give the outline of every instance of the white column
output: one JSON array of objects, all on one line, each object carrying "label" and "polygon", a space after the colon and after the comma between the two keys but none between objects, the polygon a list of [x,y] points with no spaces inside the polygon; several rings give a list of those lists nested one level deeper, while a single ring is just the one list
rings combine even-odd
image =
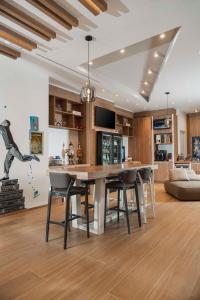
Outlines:
[{"label": "white column", "polygon": [[99,235],[104,233],[104,217],[105,199],[105,179],[103,178],[101,179],[96,179],[95,197],[94,206],[94,232]]}]

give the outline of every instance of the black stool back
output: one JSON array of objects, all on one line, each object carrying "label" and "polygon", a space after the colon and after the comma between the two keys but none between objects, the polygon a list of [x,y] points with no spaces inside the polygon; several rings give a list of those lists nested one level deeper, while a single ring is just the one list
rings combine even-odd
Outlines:
[{"label": "black stool back", "polygon": [[[118,190],[118,201],[117,206],[107,209],[109,210],[113,210],[117,211],[117,219],[119,223],[119,214],[120,212],[124,212],[126,216],[128,232],[130,235],[130,231],[129,212],[128,207],[127,196],[126,191],[129,189],[134,189],[135,193],[137,209],[136,210],[138,217],[139,226],[141,227],[140,205],[139,200],[138,190],[137,183],[137,172],[136,168],[131,170],[127,170],[120,173],[118,177],[119,180],[115,181],[108,182],[106,185],[105,194],[105,202],[104,223],[104,229],[106,226],[106,215],[107,207],[106,209],[107,199],[107,190]],[[126,209],[121,209],[120,206],[120,190],[123,191],[123,197],[125,208]]]},{"label": "black stool back", "polygon": [[66,189],[70,188],[70,187],[74,182],[71,175],[67,174],[55,173],[51,173],[49,174],[50,182],[51,186],[53,190],[56,189]]},{"label": "black stool back", "polygon": [[119,174],[119,178],[121,182],[125,185],[135,185],[137,177],[137,170],[127,170],[125,171],[124,171]]},{"label": "black stool back", "polygon": [[[54,224],[59,225],[64,227],[64,249],[68,248],[67,247],[67,229],[69,228],[70,231],[70,222],[76,219],[81,218],[83,217],[75,213],[70,214],[70,210],[71,196],[78,195],[85,195],[85,209],[87,224],[86,222],[87,228],[87,236],[89,239],[89,222],[88,199],[88,189],[85,187],[77,186],[73,186],[74,182],[75,182],[75,178],[69,174],[59,173],[49,173],[51,188],[49,192],[48,205],[47,213],[46,234],[46,242],[48,242],[49,238],[49,226],[50,224]],[[52,196],[60,196],[65,198],[66,199],[65,204],[65,220],[63,221],[59,221],[51,220],[51,212]]]},{"label": "black stool back", "polygon": [[140,175],[143,182],[146,183],[144,182],[149,182],[150,178],[152,174],[152,172],[151,168],[142,168],[138,170],[139,175]]}]

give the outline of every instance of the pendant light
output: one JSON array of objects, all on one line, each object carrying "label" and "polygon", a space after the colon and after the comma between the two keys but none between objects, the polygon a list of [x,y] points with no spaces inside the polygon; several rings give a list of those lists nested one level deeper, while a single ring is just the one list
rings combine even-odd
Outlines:
[{"label": "pendant light", "polygon": [[165,120],[165,124],[167,128],[170,128],[171,117],[169,116],[168,109],[168,98],[170,94],[170,92],[165,92],[167,103],[167,118]]},{"label": "pendant light", "polygon": [[91,35],[87,35],[85,38],[85,39],[88,43],[88,79],[84,87],[83,86],[80,95],[81,101],[84,103],[89,103],[95,101],[95,88],[91,86],[90,77],[90,54],[89,49],[90,51],[89,44],[91,40],[92,42],[93,38]]}]

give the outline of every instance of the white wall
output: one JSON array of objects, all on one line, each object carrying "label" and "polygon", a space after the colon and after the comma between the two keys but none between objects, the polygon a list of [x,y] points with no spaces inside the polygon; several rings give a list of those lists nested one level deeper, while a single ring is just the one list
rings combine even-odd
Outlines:
[{"label": "white wall", "polygon": [[181,154],[180,139],[180,132],[183,131],[185,132],[185,136],[184,147],[185,150],[183,154],[184,154],[185,157],[187,154],[187,115],[183,112],[179,110],[177,110],[177,114],[178,126],[177,125],[178,129],[178,154]]},{"label": "white wall", "polygon": [[[48,131],[48,85],[49,79],[47,73],[39,67],[22,59],[15,61],[0,55],[0,123],[6,118],[11,121],[11,129],[14,139],[22,154],[30,154],[29,139],[29,118],[31,114],[39,117],[39,130],[44,132],[44,151],[43,155],[40,155],[40,164],[32,160],[31,164],[33,171],[33,186],[39,189],[40,196],[33,199],[32,194],[32,188],[28,177],[29,169],[29,163],[25,162],[21,162],[15,159],[11,168],[10,178],[19,178],[20,187],[23,188],[26,200],[26,207],[32,207],[47,203],[48,183],[47,169],[48,167],[48,151],[47,147]],[[6,150],[0,134],[0,176],[3,177],[3,166]],[[5,105],[8,106],[6,110],[2,107]]]},{"label": "white wall", "polygon": [[58,156],[62,157],[62,153],[63,143],[65,144],[65,148],[68,148],[69,142],[69,130],[52,128],[49,128],[48,131],[48,155],[51,156],[55,156],[60,155]]}]

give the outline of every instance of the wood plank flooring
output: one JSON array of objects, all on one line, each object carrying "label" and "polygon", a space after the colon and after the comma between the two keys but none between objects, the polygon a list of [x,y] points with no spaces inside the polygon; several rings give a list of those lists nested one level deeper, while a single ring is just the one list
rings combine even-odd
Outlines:
[{"label": "wood plank flooring", "polygon": [[[93,236],[88,240],[85,232],[74,230],[69,234],[69,249],[63,251],[63,229],[57,226],[52,225],[50,229],[50,242],[45,244],[44,239],[46,212],[45,207],[0,218],[0,300],[66,300],[70,299],[87,300],[91,299],[112,300],[128,299],[135,300],[200,300],[200,202],[180,202],[165,193],[162,184],[156,184],[157,214],[155,220],[150,216],[148,223],[138,228],[136,214],[132,218],[132,234],[128,236],[125,220],[121,219],[120,224],[110,223],[107,227],[106,233],[101,236]],[[53,206],[54,218],[62,218],[63,206],[58,204]]]}]

